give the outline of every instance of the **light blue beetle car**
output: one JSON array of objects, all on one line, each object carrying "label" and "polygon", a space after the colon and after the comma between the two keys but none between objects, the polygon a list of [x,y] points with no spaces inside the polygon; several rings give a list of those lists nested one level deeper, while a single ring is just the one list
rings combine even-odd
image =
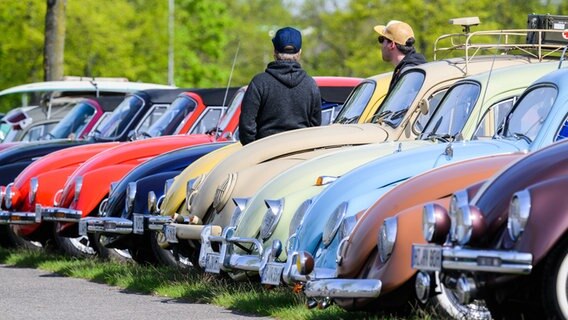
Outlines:
[{"label": "light blue beetle car", "polygon": [[[311,205],[307,206],[301,224],[289,241],[292,252],[288,252],[289,258],[283,275],[286,282],[306,282],[304,292],[310,297],[355,297],[357,285],[348,286],[349,292],[342,290],[342,285],[347,279],[337,279],[336,260],[341,260],[341,254],[338,248],[341,240],[349,236],[356,223],[354,215],[370,207],[378,198],[401,182],[426,170],[453,162],[491,154],[536,150],[556,141],[565,123],[568,110],[568,92],[558,93],[560,88],[568,86],[568,70],[561,69],[544,76],[531,85],[515,105],[498,134],[493,139],[464,142],[455,142],[416,149],[381,158],[358,168],[341,177],[313,199]],[[389,257],[396,246],[389,235],[380,239],[390,243],[378,243],[379,256]],[[396,231],[396,223],[388,228],[391,233]],[[380,291],[380,280],[376,280],[377,284],[377,296]],[[347,281],[357,282],[356,278]]]}]

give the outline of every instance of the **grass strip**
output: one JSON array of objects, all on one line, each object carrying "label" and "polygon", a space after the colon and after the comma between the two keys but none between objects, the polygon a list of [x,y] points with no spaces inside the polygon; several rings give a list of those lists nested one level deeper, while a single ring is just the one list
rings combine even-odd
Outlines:
[{"label": "grass strip", "polygon": [[[363,312],[348,312],[334,305],[324,310],[310,309],[305,308],[305,299],[303,295],[294,293],[289,287],[279,287],[268,289],[258,283],[248,282],[236,282],[227,277],[216,276],[194,270],[182,270],[170,267],[141,265],[134,263],[123,263],[94,259],[83,259],[71,258],[63,255],[41,251],[17,250],[0,248],[0,263],[23,268],[35,268],[52,272],[69,277],[81,278],[100,283],[116,286],[129,291],[166,297],[196,303],[210,303],[246,314],[274,317],[282,320],[305,319],[315,320],[326,319],[403,319],[396,316],[375,314]],[[415,309],[410,316],[407,315],[404,319],[439,319],[438,315],[433,317],[430,313]]]}]

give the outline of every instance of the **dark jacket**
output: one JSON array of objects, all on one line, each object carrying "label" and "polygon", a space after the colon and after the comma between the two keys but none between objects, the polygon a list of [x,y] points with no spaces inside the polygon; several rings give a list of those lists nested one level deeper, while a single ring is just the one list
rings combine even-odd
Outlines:
[{"label": "dark jacket", "polygon": [[268,64],[265,72],[256,75],[249,84],[242,102],[239,123],[239,135],[241,143],[245,145],[258,139],[277,133],[295,129],[321,125],[321,97],[319,89],[313,78],[308,75],[297,62],[285,61],[275,61]]},{"label": "dark jacket", "polygon": [[405,56],[394,69],[393,75],[390,83],[388,92],[390,92],[398,80],[400,76],[402,70],[406,67],[414,66],[422,64],[427,62],[425,58],[422,54],[416,52],[416,51],[412,50],[412,51],[405,55]]}]

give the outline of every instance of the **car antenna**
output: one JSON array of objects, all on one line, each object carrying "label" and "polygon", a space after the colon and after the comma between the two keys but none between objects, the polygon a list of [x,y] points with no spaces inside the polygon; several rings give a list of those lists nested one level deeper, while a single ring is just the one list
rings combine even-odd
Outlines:
[{"label": "car antenna", "polygon": [[[481,98],[481,102],[480,106],[483,106],[486,96],[488,88],[490,84],[490,81],[492,77],[492,73],[494,69],[494,64],[496,60],[497,54],[497,50],[496,50],[494,55],[493,56],[491,67],[490,67],[487,79],[486,80],[486,84]],[[480,110],[477,116],[476,122],[476,130],[479,123],[481,116],[482,112]],[[500,33],[498,39],[498,44],[501,44],[501,40],[502,35]],[[475,130],[474,133],[475,135]]]},{"label": "car antenna", "polygon": [[[228,94],[231,82],[232,81],[232,77],[236,63],[240,47],[240,41],[239,39],[237,46],[232,65],[231,70],[228,81],[227,86],[223,100],[223,106],[227,105],[226,104]],[[219,134],[219,129],[220,131],[219,125],[225,113],[225,108],[221,109],[223,110],[218,120],[215,130],[214,140],[216,141]]]},{"label": "car antenna", "polygon": [[565,55],[568,48],[568,44],[567,46],[565,46],[562,52],[559,63],[558,68],[559,70],[562,66],[562,64],[565,60]]}]

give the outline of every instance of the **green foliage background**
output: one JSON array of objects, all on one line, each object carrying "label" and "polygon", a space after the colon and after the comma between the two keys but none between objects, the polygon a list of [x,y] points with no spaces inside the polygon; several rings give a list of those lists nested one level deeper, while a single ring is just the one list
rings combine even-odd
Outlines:
[{"label": "green foliage background", "polygon": [[[394,19],[406,21],[414,27],[419,51],[431,59],[434,40],[441,34],[460,31],[460,27],[447,24],[451,17],[479,16],[482,22],[480,29],[501,28],[525,28],[528,13],[568,14],[568,2],[559,0],[407,0],[403,1],[323,0],[300,1],[284,0],[175,0],[175,85],[182,87],[226,86],[234,59],[238,52],[231,85],[244,85],[272,59],[271,32],[282,26],[289,25],[302,29],[304,36],[302,64],[311,75],[335,75],[367,77],[393,68],[381,60],[372,26]],[[167,83],[168,53],[168,0],[67,0],[66,18],[65,75],[126,77],[133,81]],[[1,0],[0,13],[0,90],[19,84],[43,80],[43,36],[46,0]]]}]

